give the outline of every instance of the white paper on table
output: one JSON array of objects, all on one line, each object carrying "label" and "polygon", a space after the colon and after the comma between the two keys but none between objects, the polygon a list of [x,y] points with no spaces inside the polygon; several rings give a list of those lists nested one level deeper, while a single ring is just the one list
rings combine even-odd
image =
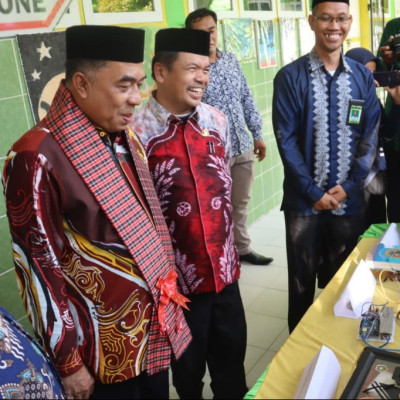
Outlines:
[{"label": "white paper on table", "polygon": [[395,223],[391,223],[389,227],[381,238],[380,243],[383,244],[385,248],[393,248],[396,246],[400,246],[400,233]]},{"label": "white paper on table", "polygon": [[333,399],[335,396],[338,383],[341,371],[340,365],[333,351],[322,344],[321,350],[305,368],[293,399]]},{"label": "white paper on table", "polygon": [[376,285],[376,281],[370,269],[365,262],[361,260],[354,272],[347,285],[336,303],[334,307],[334,312],[335,316],[354,318],[360,318],[362,313],[369,308],[364,306],[367,303],[372,303],[373,296]]}]

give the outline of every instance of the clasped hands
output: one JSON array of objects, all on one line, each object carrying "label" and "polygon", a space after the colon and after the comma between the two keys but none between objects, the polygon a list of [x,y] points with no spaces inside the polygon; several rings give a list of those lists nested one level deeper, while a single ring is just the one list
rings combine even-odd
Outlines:
[{"label": "clasped hands", "polygon": [[341,185],[336,185],[330,189],[325,193],[321,199],[314,203],[313,208],[320,211],[325,210],[335,210],[341,208],[341,202],[347,198],[347,195]]}]

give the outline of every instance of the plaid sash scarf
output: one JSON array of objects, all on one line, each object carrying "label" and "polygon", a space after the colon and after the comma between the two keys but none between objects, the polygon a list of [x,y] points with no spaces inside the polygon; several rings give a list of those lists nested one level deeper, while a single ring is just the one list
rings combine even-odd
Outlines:
[{"label": "plaid sash scarf", "polygon": [[[127,142],[131,152],[143,190],[152,213],[156,229],[121,173],[117,168],[109,168],[115,163],[101,139],[95,127],[76,104],[67,88],[61,83],[46,118],[47,123],[50,131],[101,207],[140,269],[151,291],[154,303],[150,327],[146,368],[149,374],[156,373],[169,367],[172,346],[175,357],[179,358],[190,342],[191,336],[179,305],[171,300],[165,308],[164,321],[166,329],[162,331],[157,317],[160,298],[160,282],[169,277],[168,273],[174,269],[174,256],[167,227],[159,206],[158,200],[149,171],[143,161],[133,148],[128,137]],[[135,135],[130,131],[129,136]]]},{"label": "plaid sash scarf", "polygon": [[[137,198],[146,212],[149,218],[153,221],[153,219],[148,202],[144,194],[138,173],[138,170],[143,168],[144,164],[147,160],[142,146],[134,133],[128,128],[129,136],[130,140],[127,142],[126,131],[116,135],[113,145],[113,151],[125,176],[132,188]],[[129,142],[130,153],[126,153],[126,149]],[[106,133],[101,132],[100,131],[100,136]]]}]

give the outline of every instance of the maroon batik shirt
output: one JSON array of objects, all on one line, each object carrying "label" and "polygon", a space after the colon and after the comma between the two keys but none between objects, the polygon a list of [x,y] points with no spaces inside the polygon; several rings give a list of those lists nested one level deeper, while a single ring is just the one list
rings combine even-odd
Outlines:
[{"label": "maroon batik shirt", "polygon": [[[87,119],[62,82],[46,118],[14,144],[7,157],[3,174],[3,181],[13,247],[14,259],[21,295],[34,329],[61,374],[65,377],[76,372],[85,364],[96,379],[105,383],[122,381],[138,375],[145,370],[150,374],[168,368],[173,353],[177,359],[187,346],[191,337],[179,306],[171,301],[166,307],[163,333],[158,320],[160,291],[158,283],[174,270],[174,259],[169,237],[149,172],[142,159],[135,156],[140,172],[142,194],[146,199],[146,207],[142,206],[104,144],[95,126]],[[71,140],[78,140],[83,149],[77,159],[75,168],[55,138],[57,131],[67,147]],[[84,179],[96,182],[102,192],[106,193],[105,204],[100,204]],[[106,215],[107,208],[111,208],[116,220],[125,221],[127,234],[121,237],[118,226]],[[78,167],[90,162],[86,176]],[[124,132],[126,143],[130,144],[132,132]],[[75,154],[79,152],[77,146],[69,146]],[[137,260],[132,257],[132,252],[137,252]],[[126,197],[118,197],[121,192]]]},{"label": "maroon batik shirt", "polygon": [[176,263],[179,273],[179,282],[184,294],[195,294],[205,292],[219,292],[226,286],[235,282],[240,274],[240,266],[234,240],[231,195],[232,182],[229,170],[230,143],[226,118],[223,113],[208,105],[201,103],[189,117],[185,123],[179,118],[169,113],[151,96],[147,105],[136,114],[132,127],[144,144],[148,158],[149,166],[172,240]]}]

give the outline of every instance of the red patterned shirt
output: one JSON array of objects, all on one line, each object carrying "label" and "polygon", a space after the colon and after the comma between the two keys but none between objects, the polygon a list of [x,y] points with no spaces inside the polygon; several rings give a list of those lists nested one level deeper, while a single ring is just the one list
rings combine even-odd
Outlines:
[{"label": "red patterned shirt", "polygon": [[179,282],[184,294],[194,294],[213,291],[220,292],[223,288],[237,280],[240,274],[240,266],[234,241],[231,196],[232,182],[229,171],[229,155],[230,143],[228,137],[228,128],[225,115],[211,106],[201,103],[185,122],[167,112],[152,96],[147,105],[136,114],[132,127],[145,145],[150,170],[153,178],[160,202],[172,239],[179,276]]}]

